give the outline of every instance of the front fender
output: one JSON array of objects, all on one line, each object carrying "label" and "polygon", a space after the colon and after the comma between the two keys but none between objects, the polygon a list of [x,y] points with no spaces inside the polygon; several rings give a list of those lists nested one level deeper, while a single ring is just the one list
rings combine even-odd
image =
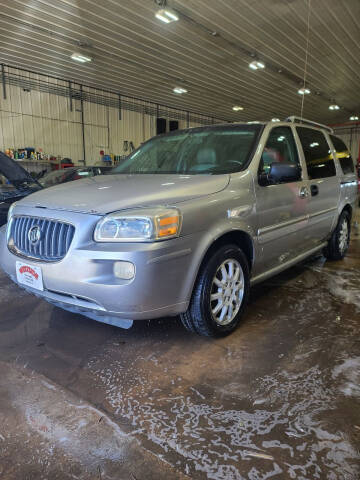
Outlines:
[{"label": "front fender", "polygon": [[215,242],[225,235],[234,232],[241,232],[247,234],[252,243],[253,253],[253,259],[257,257],[257,251],[258,247],[256,237],[255,227],[244,219],[234,218],[227,218],[221,220],[205,231],[196,235],[196,242],[194,242],[192,261],[186,277],[186,280],[183,285],[181,297],[189,301],[191,297],[194,286],[199,270],[208,251]]}]

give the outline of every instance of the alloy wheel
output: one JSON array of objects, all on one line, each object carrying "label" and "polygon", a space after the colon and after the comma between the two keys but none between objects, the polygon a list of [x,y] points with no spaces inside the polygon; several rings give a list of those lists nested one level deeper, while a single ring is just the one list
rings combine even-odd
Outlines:
[{"label": "alloy wheel", "polygon": [[342,254],[343,253],[344,253],[348,245],[349,239],[349,231],[348,220],[344,219],[341,225],[341,227],[339,233],[339,248]]},{"label": "alloy wheel", "polygon": [[238,313],[242,303],[244,292],[244,274],[240,263],[234,259],[226,259],[218,268],[212,282],[210,296],[210,307],[213,320],[220,325],[226,325],[232,322]]}]

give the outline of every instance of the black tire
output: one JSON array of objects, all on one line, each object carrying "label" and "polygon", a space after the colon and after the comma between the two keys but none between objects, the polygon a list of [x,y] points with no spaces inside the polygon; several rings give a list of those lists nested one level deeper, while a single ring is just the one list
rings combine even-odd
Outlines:
[{"label": "black tire", "polygon": [[[196,281],[188,310],[180,316],[184,327],[188,330],[202,336],[214,337],[218,337],[227,335],[234,331],[240,321],[249,296],[250,285],[249,276],[249,265],[246,257],[240,248],[235,245],[230,244],[221,247],[212,254],[202,266],[200,270]],[[237,313],[230,323],[221,325],[214,320],[211,308],[210,297],[214,278],[222,264],[228,260],[230,261],[233,259],[241,266],[243,277],[243,290],[241,304]]]},{"label": "black tire", "polygon": [[[350,216],[347,211],[343,211],[340,216],[336,227],[329,241],[327,246],[324,250],[324,255],[327,259],[332,260],[340,260],[344,258],[347,252],[349,246],[350,238],[350,231],[351,225]],[[342,244],[344,223],[348,224],[347,225],[347,239],[345,243],[346,245]]]}]

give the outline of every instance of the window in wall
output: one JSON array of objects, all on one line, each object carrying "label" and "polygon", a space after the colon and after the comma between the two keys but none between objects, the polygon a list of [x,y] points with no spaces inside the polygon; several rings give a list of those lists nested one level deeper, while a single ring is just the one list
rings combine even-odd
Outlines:
[{"label": "window in wall", "polygon": [[292,163],[297,164],[300,168],[298,153],[292,131],[290,127],[276,127],[271,130],[262,154],[259,170],[259,176],[268,175],[270,171],[272,163]]},{"label": "window in wall", "polygon": [[330,137],[337,154],[337,157],[340,163],[342,170],[344,174],[353,173],[355,169],[354,168],[354,163],[350,152],[343,141],[339,138],[332,135]]},{"label": "window in wall", "polygon": [[169,123],[169,131],[171,131],[178,130],[179,128],[179,122],[176,120],[170,120]]},{"label": "window in wall", "polygon": [[320,131],[304,127],[297,127],[297,130],[303,150],[307,167],[308,174],[310,179],[317,179],[331,177],[336,175],[335,163],[328,143],[323,133]]},{"label": "window in wall", "polygon": [[166,133],[166,129],[167,123],[166,119],[162,118],[157,118],[156,123],[156,131],[157,135],[161,134]]}]

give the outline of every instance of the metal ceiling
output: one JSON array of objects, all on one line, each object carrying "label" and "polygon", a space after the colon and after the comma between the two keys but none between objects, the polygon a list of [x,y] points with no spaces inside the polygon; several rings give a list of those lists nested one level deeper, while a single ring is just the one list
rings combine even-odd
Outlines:
[{"label": "metal ceiling", "polygon": [[[159,7],[154,0],[0,0],[0,63],[18,67],[166,105],[231,121],[266,120],[274,117],[283,118],[291,114],[300,115],[301,97],[296,91],[302,86],[306,43],[308,0],[168,0],[167,4],[179,13],[180,21],[165,25],[154,17]],[[310,31],[307,84],[313,93],[305,98],[303,116],[320,122],[335,123],[347,121],[352,113],[360,114],[360,27],[360,0],[311,0]],[[79,64],[70,59],[70,54],[80,50],[94,58],[90,64]],[[255,57],[265,62],[266,68],[261,71],[250,70],[248,66]],[[187,94],[177,95],[172,92],[173,87],[179,85],[189,89]],[[341,105],[339,112],[328,110],[330,102]],[[244,111],[232,112],[232,105],[243,105]]]}]

